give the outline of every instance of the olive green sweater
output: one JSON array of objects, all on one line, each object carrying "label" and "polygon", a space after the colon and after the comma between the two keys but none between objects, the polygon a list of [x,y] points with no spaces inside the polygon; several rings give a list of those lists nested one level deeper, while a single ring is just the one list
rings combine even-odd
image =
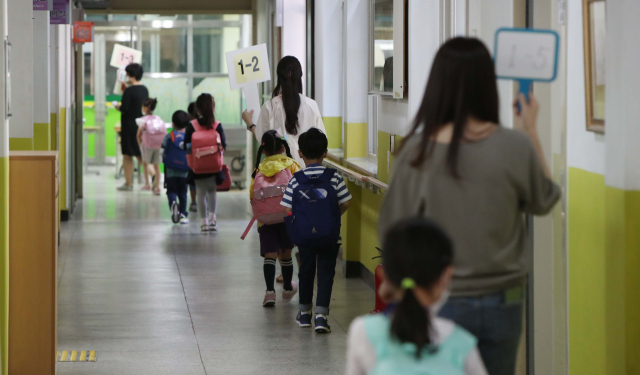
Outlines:
[{"label": "olive green sweater", "polygon": [[469,296],[493,293],[517,286],[522,284],[530,268],[530,251],[523,213],[541,215],[548,214],[560,197],[560,188],[545,176],[531,139],[524,133],[500,127],[493,135],[479,141],[460,144],[458,163],[459,179],[455,178],[446,167],[448,144],[436,143],[432,154],[419,169],[409,165],[415,158],[420,148],[420,134],[408,139],[395,162],[391,184],[384,201],[379,218],[379,235],[382,244],[386,232],[395,221],[419,214],[421,210],[425,216],[438,222],[451,235],[455,248],[455,268],[452,295],[457,296]]}]

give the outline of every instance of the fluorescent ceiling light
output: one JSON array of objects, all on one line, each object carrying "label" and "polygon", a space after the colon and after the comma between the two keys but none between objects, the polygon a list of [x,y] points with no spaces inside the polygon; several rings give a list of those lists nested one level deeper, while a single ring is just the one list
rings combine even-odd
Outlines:
[{"label": "fluorescent ceiling light", "polygon": [[152,20],[152,27],[155,28],[161,28],[162,26],[162,21],[158,20],[154,20],[153,22]]},{"label": "fluorescent ceiling light", "polygon": [[166,20],[162,22],[162,27],[165,28],[172,28],[174,24],[175,23],[171,20]]}]

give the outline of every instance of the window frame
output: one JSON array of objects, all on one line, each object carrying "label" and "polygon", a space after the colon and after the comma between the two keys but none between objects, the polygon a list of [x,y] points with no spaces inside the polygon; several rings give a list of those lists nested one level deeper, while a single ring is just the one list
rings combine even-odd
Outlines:
[{"label": "window frame", "polygon": [[[595,69],[594,62],[594,56],[591,23],[591,13],[590,4],[600,2],[604,3],[606,8],[606,0],[583,0],[583,30],[584,52],[585,90],[586,127],[588,131],[603,134],[605,133],[605,119],[596,119],[594,116],[594,107],[593,74]],[[606,29],[606,20],[605,27]]]}]

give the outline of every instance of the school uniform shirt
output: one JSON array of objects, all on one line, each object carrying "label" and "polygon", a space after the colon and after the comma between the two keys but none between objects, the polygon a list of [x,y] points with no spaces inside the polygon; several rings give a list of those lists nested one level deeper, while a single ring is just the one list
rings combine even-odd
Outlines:
[{"label": "school uniform shirt", "polygon": [[297,135],[287,133],[285,125],[286,115],[281,96],[275,97],[265,103],[261,110],[259,118],[256,124],[255,133],[254,133],[259,143],[264,133],[270,130],[277,130],[286,140],[289,145],[293,159],[301,166],[305,166],[304,162],[299,155],[298,139],[300,135],[312,128],[316,128],[322,131],[326,136],[326,132],[317,103],[312,99],[300,94],[300,107],[298,113],[298,120]]},{"label": "school uniform shirt", "polygon": [[[347,363],[346,375],[365,375],[372,371],[376,365],[377,361],[376,356],[376,350],[369,340],[365,326],[365,322],[363,317],[359,317],[354,320],[350,327],[348,336]],[[431,339],[434,344],[444,342],[454,330],[456,324],[451,321],[443,318],[436,317],[432,317],[432,328]],[[478,349],[474,348],[464,360],[464,373],[467,375],[488,375]]]}]

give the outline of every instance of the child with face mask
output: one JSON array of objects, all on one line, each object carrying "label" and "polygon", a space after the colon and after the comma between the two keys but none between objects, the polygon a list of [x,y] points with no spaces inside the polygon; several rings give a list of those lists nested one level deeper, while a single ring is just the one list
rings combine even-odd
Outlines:
[{"label": "child with face mask", "polygon": [[453,271],[453,250],[451,240],[434,222],[421,218],[413,218],[399,222],[390,229],[383,243],[383,265],[385,273],[385,280],[381,289],[381,295],[390,305],[384,313],[357,318],[350,327],[347,354],[347,375],[410,374],[469,375],[487,375],[477,347],[477,340],[469,333],[451,321],[437,317],[437,312],[446,300]]}]

